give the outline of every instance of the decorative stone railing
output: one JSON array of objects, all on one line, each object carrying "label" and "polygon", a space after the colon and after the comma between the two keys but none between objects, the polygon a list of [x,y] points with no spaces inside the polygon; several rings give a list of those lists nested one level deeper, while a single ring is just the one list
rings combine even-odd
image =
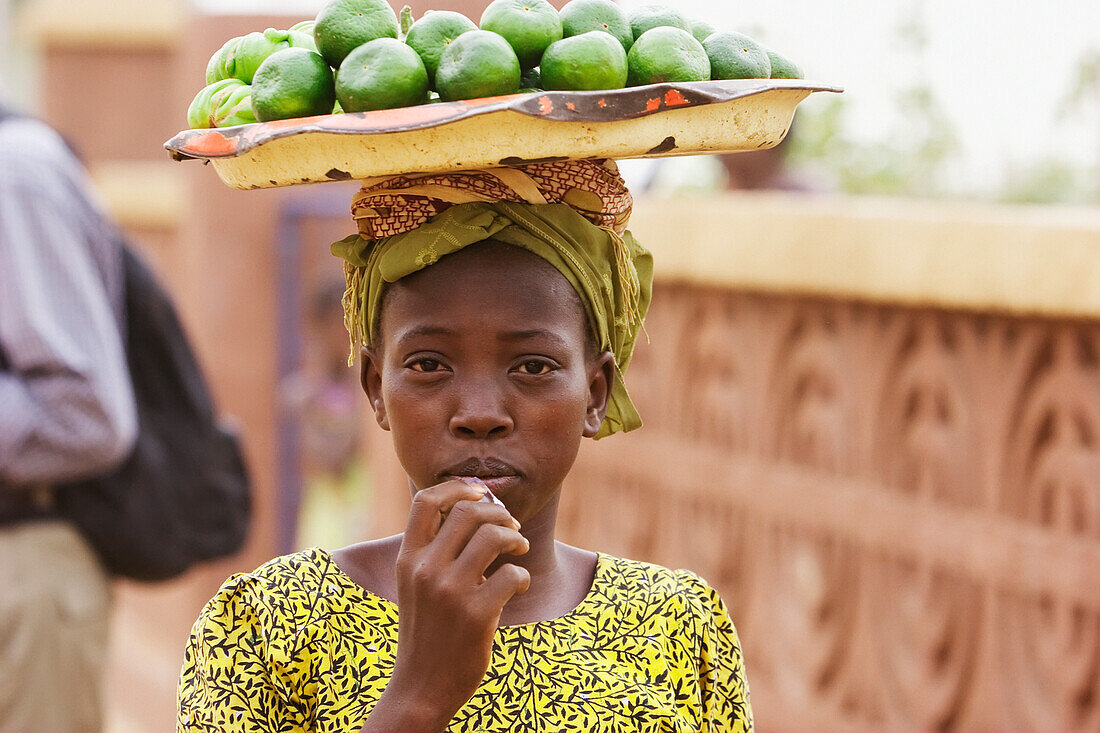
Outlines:
[{"label": "decorative stone railing", "polygon": [[698,570],[723,591],[743,638],[760,730],[939,729],[998,730],[1098,730],[1100,714],[1100,213],[994,209],[740,196],[699,204],[642,203],[634,228],[654,249],[662,278],[643,344],[627,378],[648,425],[634,434],[586,450],[566,491],[564,534],[584,544]]}]

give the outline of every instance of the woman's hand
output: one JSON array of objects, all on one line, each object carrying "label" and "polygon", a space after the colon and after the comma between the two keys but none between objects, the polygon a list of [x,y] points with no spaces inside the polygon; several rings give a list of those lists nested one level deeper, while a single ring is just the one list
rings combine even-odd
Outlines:
[{"label": "woman's hand", "polygon": [[381,731],[440,733],[480,684],[490,663],[492,642],[504,606],[515,594],[527,591],[531,579],[526,569],[503,563],[486,579],[485,572],[501,555],[522,555],[529,550],[529,542],[518,532],[519,525],[504,507],[480,501],[486,490],[455,480],[416,493],[396,565],[399,612],[398,652],[391,680],[365,724],[362,732]]}]

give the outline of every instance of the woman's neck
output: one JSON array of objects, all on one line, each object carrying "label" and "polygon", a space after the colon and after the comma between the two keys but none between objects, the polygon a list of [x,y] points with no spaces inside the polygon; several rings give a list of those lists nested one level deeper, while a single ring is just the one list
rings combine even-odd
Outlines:
[{"label": "woman's neck", "polygon": [[527,569],[531,577],[530,589],[524,594],[514,596],[505,606],[499,624],[503,626],[516,625],[549,620],[563,616],[573,610],[587,594],[591,587],[597,555],[557,542],[555,536],[558,502],[557,497],[522,525],[521,532],[530,542],[530,550],[522,556],[504,556],[489,567],[487,575],[503,564],[510,563]]},{"label": "woman's neck", "polygon": [[556,545],[556,524],[558,509],[558,494],[534,515],[524,520],[520,531],[530,544],[529,552],[521,556],[503,556],[491,565],[486,574],[490,574],[502,564],[509,563],[525,568],[531,575],[533,587],[537,579],[553,576],[559,569],[560,560]]},{"label": "woman's neck", "polygon": [[[571,612],[587,596],[593,581],[597,557],[594,553],[556,542],[555,533],[558,506],[556,498],[524,523],[521,531],[531,544],[531,550],[523,556],[503,556],[486,571],[488,576],[503,563],[510,563],[526,568],[532,577],[528,593],[514,596],[504,608],[499,623],[503,626],[520,625],[559,618]],[[401,534],[386,538],[365,542],[332,552],[338,567],[354,581],[367,590],[394,603],[398,602],[395,563],[402,539]]]}]

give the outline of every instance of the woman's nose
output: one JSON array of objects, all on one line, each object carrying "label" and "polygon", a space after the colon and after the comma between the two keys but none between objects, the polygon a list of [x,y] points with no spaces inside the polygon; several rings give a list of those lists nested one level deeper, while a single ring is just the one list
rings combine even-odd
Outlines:
[{"label": "woman's nose", "polygon": [[483,439],[503,437],[511,433],[514,428],[514,421],[506,406],[503,393],[494,387],[482,383],[468,387],[463,392],[456,410],[450,419],[450,430],[455,437]]}]

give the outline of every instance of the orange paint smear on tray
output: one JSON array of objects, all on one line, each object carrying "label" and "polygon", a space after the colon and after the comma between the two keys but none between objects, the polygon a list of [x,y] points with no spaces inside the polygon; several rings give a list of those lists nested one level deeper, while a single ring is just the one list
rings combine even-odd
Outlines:
[{"label": "orange paint smear on tray", "polygon": [[647,100],[646,109],[647,112],[652,112],[656,111],[660,109],[661,103],[661,98],[652,98]]},{"label": "orange paint smear on tray", "polygon": [[664,99],[664,104],[669,107],[678,106],[689,104],[689,101],[677,90],[673,89],[666,92]]},{"label": "orange paint smear on tray", "polygon": [[553,104],[549,97],[545,96],[539,97],[540,113],[543,114],[550,114],[553,110]]},{"label": "orange paint smear on tray", "polygon": [[230,138],[222,133],[213,131],[196,137],[192,143],[185,148],[186,152],[209,157],[214,157],[231,155],[236,152],[238,144],[237,137]]}]

